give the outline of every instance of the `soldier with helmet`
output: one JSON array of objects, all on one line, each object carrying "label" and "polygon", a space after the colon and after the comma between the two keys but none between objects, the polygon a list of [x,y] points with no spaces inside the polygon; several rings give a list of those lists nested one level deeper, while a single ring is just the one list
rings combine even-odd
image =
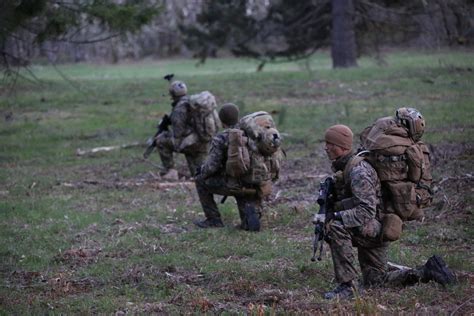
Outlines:
[{"label": "soldier with helmet", "polygon": [[172,101],[172,110],[170,115],[171,127],[171,131],[165,131],[156,136],[156,143],[162,163],[161,175],[166,177],[174,167],[173,152],[184,153],[190,173],[193,177],[197,168],[201,165],[205,158],[208,150],[208,142],[198,142],[193,144],[192,148],[185,145],[185,139],[194,133],[193,125],[191,121],[191,114],[189,104],[190,101],[187,95],[187,87],[185,83],[181,81],[173,81],[169,87],[169,91]]},{"label": "soldier with helmet", "polygon": [[260,215],[259,210],[261,206],[261,198],[255,189],[249,188],[247,189],[232,183],[230,176],[226,174],[226,165],[229,143],[229,131],[236,126],[239,120],[239,108],[231,102],[223,105],[218,114],[224,129],[220,132],[212,139],[210,151],[206,159],[202,165],[198,170],[196,178],[196,186],[200,202],[206,218],[194,223],[201,228],[224,227],[221,216],[214,198],[214,194],[226,196],[234,196],[236,200],[241,222],[239,228],[252,231],[258,231],[260,228]]},{"label": "soldier with helmet", "polygon": [[[455,282],[455,276],[447,267],[444,261],[436,255],[429,258],[425,265],[418,268],[395,271],[388,271],[387,258],[387,252],[389,243],[384,237],[384,230],[394,228],[385,226],[382,213],[384,205],[382,201],[381,182],[377,173],[371,163],[354,152],[352,148],[353,134],[350,128],[344,125],[335,125],[328,128],[325,133],[325,150],[332,163],[332,168],[334,172],[334,190],[331,195],[331,210],[325,214],[314,214],[313,223],[324,223],[324,236],[330,247],[337,286],[334,290],[325,293],[324,298],[328,299],[353,297],[354,290],[357,286],[356,282],[358,275],[352,247],[357,247],[357,256],[362,274],[362,286],[368,286],[387,285],[392,286],[404,286],[433,280],[443,285]],[[423,133],[425,121],[417,110],[409,108],[400,108],[392,121],[399,122],[400,126],[407,129],[411,137],[417,142]],[[394,235],[401,233],[401,226],[399,231],[389,231]],[[382,123],[388,125],[388,119]]]}]

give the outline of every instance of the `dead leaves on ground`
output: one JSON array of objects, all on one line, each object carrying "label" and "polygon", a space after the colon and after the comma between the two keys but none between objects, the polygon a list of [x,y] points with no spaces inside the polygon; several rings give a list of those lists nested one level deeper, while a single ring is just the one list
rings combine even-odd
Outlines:
[{"label": "dead leaves on ground", "polygon": [[76,265],[94,263],[98,261],[99,256],[102,251],[102,248],[73,248],[65,251],[57,257],[57,260],[69,264]]}]

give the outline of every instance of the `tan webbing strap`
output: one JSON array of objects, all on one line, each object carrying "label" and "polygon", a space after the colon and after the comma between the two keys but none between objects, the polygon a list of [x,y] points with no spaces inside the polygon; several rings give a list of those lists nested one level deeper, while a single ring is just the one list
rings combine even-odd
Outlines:
[{"label": "tan webbing strap", "polygon": [[365,157],[361,155],[354,155],[346,165],[344,169],[343,175],[344,179],[344,182],[347,190],[348,187],[350,190],[350,173],[354,167],[358,164],[363,160],[365,160]]}]

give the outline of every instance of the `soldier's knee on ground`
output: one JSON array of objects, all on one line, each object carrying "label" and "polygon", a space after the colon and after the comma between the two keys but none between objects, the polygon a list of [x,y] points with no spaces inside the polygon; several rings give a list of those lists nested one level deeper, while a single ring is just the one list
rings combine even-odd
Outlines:
[{"label": "soldier's knee on ground", "polygon": [[368,267],[370,268],[363,269],[362,273],[363,275],[363,285],[369,287],[382,285],[384,282],[385,277],[385,273],[382,271],[372,268]]}]

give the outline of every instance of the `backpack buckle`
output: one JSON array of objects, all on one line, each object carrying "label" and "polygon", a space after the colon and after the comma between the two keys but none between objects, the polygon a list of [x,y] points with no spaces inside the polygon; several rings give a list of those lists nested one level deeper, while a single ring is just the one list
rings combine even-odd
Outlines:
[{"label": "backpack buckle", "polygon": [[389,156],[381,155],[377,155],[377,161],[382,162],[395,162],[404,161],[406,160],[406,156],[404,155],[397,155]]}]

